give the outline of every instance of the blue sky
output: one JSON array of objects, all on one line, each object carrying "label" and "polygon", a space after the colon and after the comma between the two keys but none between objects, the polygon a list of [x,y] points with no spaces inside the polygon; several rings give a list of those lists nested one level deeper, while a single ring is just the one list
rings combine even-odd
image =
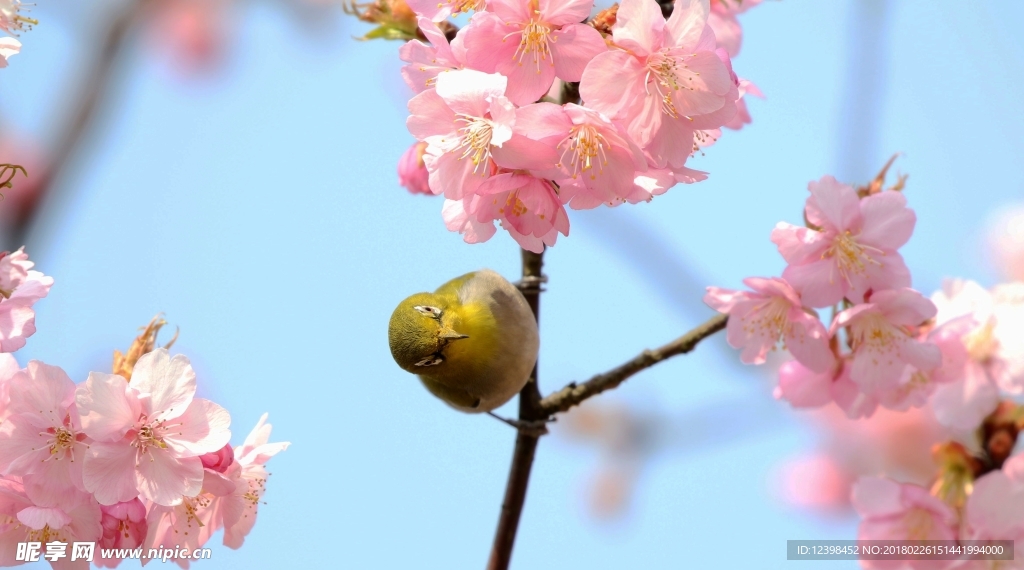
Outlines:
[{"label": "blue sky", "polygon": [[[391,360],[384,337],[389,315],[400,299],[466,272],[488,266],[512,278],[518,273],[519,251],[503,232],[484,245],[468,246],[441,224],[439,199],[409,195],[396,184],[395,163],[412,139],[404,128],[408,92],[398,76],[397,43],[353,41],[366,27],[338,17],[336,25],[315,33],[263,2],[236,11],[235,33],[225,64],[216,75],[184,78],[137,42],[99,124],[61,182],[70,200],[53,209],[29,242],[29,253],[57,283],[38,307],[38,332],[16,356],[60,365],[78,382],[91,370],[109,370],[111,350],[126,347],[136,328],[160,311],[182,332],[176,350],[190,357],[198,373],[201,392],[232,412],[234,441],[239,443],[263,412],[269,412],[275,438],[293,445],[269,464],[273,474],[258,523],[241,551],[228,550],[215,537],[213,558],[198,567],[475,568],[487,560],[515,435],[491,418],[458,414],[435,400]],[[545,392],[601,371],[680,334],[713,314],[699,300],[706,285],[737,287],[745,276],[779,274],[784,265],[767,236],[780,219],[798,223],[808,181],[830,173],[853,182],[865,181],[897,150],[919,224],[903,253],[919,290],[930,294],[945,276],[967,276],[991,285],[998,278],[984,251],[985,223],[998,208],[1024,200],[1024,114],[1018,111],[1024,67],[1024,5],[1013,3],[810,1],[768,1],[741,17],[747,35],[734,69],[760,86],[768,99],[750,101],[754,124],[726,136],[692,165],[712,173],[708,182],[676,188],[646,205],[570,213],[571,231],[545,257],[550,282],[542,300],[540,385]],[[646,469],[628,515],[608,525],[586,516],[585,487],[599,454],[556,435],[541,442],[513,560],[516,568],[785,567],[785,539],[853,538],[856,521],[815,519],[777,502],[769,489],[773,469],[817,440],[802,416],[770,398],[771,380],[738,364],[720,335],[688,355],[644,372],[604,399],[630,402],[681,420],[676,442]],[[41,26],[23,37],[24,49],[0,75],[3,125],[47,139],[84,61],[79,47],[97,26],[94,13],[40,1]],[[748,426],[731,437],[715,438],[719,425]],[[879,29],[873,49],[862,44],[865,25]]]}]

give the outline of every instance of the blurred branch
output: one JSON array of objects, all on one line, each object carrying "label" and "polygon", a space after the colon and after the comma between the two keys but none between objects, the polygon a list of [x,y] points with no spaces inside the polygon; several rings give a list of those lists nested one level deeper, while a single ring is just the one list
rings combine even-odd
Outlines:
[{"label": "blurred branch", "polygon": [[725,328],[728,319],[727,315],[717,315],[670,343],[654,350],[647,350],[629,361],[605,373],[597,375],[582,384],[571,383],[562,389],[542,399],[540,403],[543,412],[548,415],[567,411],[587,399],[603,392],[614,388],[636,373],[671,357],[692,351],[700,341]]},{"label": "blurred branch", "polygon": [[[522,511],[534,459],[541,432],[522,430],[517,433],[512,463],[487,570],[506,570],[509,566],[517,530]],[[542,273],[543,253],[537,254],[522,249],[522,279],[519,286],[535,317],[539,320],[539,306],[541,286],[545,279]],[[543,421],[548,416],[542,411],[536,364],[531,377],[520,393],[519,400],[519,419],[523,422]]]},{"label": "blurred branch", "polygon": [[47,168],[43,169],[37,192],[31,207],[27,208],[24,214],[16,219],[8,236],[11,244],[22,245],[41,216],[43,205],[56,203],[56,185],[64,169],[73,158],[102,102],[107,97],[114,75],[115,65],[125,44],[128,34],[136,20],[153,0],[133,0],[119,7],[109,20],[109,25],[103,34],[100,47],[89,68],[83,74],[83,83],[74,96],[67,99],[76,103],[59,134]]}]

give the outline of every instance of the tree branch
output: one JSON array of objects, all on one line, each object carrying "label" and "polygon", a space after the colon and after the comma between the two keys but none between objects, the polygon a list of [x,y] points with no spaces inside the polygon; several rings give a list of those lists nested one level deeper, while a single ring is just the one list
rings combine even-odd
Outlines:
[{"label": "tree branch", "polygon": [[57,199],[55,187],[63,170],[73,157],[102,102],[106,97],[115,76],[115,68],[128,34],[136,20],[152,0],[134,0],[123,5],[109,20],[109,26],[103,34],[101,46],[88,70],[83,75],[83,84],[75,95],[67,100],[78,102],[67,119],[49,159],[49,163],[42,173],[35,196],[18,215],[7,237],[14,248],[23,244],[40,217],[43,204],[52,203]]},{"label": "tree branch", "polygon": [[[520,430],[517,435],[511,467],[487,570],[505,570],[509,567],[516,534],[524,503],[532,467],[540,435]],[[539,322],[539,302],[544,278],[542,273],[543,255],[522,250],[522,280],[519,287]],[[541,399],[537,378],[536,364],[532,376],[519,394],[519,420],[524,421],[544,421],[547,417],[541,406]]]},{"label": "tree branch", "polygon": [[647,350],[629,361],[605,373],[597,375],[582,384],[571,383],[560,390],[542,399],[540,405],[544,415],[549,416],[561,412],[565,412],[589,398],[616,387],[633,375],[666,359],[692,351],[700,341],[725,328],[728,319],[727,315],[717,315],[701,325],[668,344],[654,350]]}]

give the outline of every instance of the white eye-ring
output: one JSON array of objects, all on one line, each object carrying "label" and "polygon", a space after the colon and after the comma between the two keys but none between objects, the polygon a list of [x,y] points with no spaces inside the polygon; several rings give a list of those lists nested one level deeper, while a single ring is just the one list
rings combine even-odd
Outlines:
[{"label": "white eye-ring", "polygon": [[444,357],[438,354],[434,354],[424,358],[417,362],[414,366],[423,367],[435,366],[444,362]]},{"label": "white eye-ring", "polygon": [[422,314],[429,317],[437,319],[441,317],[442,311],[440,308],[429,306],[414,306],[413,308]]}]

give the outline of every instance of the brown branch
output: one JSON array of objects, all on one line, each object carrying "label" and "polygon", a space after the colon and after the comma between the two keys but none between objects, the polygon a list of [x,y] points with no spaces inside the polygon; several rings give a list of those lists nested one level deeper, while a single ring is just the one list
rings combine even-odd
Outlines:
[{"label": "brown branch", "polygon": [[[509,567],[516,534],[525,499],[531,471],[540,435],[537,431],[520,430],[517,435],[511,467],[490,557],[487,568],[491,570],[505,570]],[[522,250],[522,280],[519,286],[534,314],[539,319],[539,303],[542,284],[544,280],[542,273],[543,255]],[[519,395],[519,420],[529,422],[542,421],[547,418],[541,407],[541,400],[537,377],[537,368],[535,365],[531,378]]]},{"label": "brown branch", "polygon": [[540,406],[546,416],[567,411],[587,399],[607,390],[613,389],[633,375],[666,359],[692,351],[700,341],[725,328],[728,319],[727,315],[717,315],[701,325],[668,344],[654,350],[647,350],[629,361],[605,373],[597,375],[582,384],[571,383],[562,389],[542,399]]},{"label": "brown branch", "polygon": [[136,20],[152,0],[134,0],[123,5],[109,20],[109,25],[102,37],[102,44],[89,69],[83,73],[83,85],[74,96],[67,99],[77,102],[66,121],[50,157],[48,166],[42,172],[35,195],[12,225],[8,238],[13,247],[22,246],[40,217],[44,204],[53,204],[57,201],[56,186],[61,174],[80,146],[88,129],[107,94],[115,76],[116,63],[124,46],[128,34]]}]

